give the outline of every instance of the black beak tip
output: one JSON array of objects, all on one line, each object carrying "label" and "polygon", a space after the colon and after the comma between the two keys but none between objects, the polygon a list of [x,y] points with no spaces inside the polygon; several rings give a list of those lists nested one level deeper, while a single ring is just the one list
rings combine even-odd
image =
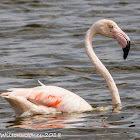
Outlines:
[{"label": "black beak tip", "polygon": [[127,44],[125,48],[123,48],[123,52],[124,52],[123,58],[126,59],[128,55],[130,48],[130,41],[127,41]]}]

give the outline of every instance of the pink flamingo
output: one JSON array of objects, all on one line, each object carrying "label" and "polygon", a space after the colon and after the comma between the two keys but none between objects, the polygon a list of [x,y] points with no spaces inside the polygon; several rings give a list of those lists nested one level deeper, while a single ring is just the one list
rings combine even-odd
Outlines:
[{"label": "pink flamingo", "polygon": [[[7,93],[2,93],[1,96],[5,98],[10,104],[15,111],[18,116],[21,115],[45,114],[60,112],[80,112],[89,111],[93,110],[92,106],[79,96],[75,94],[72,92],[60,87],[54,86],[47,86],[43,84],[39,81],[39,82],[41,86],[36,87],[32,88],[17,88],[9,89]],[[108,70],[106,68],[98,58],[94,52],[92,46],[92,39],[95,34],[100,34],[107,37],[116,39],[123,49],[124,54],[123,56],[125,60],[129,52],[130,46],[130,40],[128,36],[120,29],[114,21],[104,19],[98,21],[94,23],[88,31],[87,31],[85,39],[85,45],[86,51],[92,63],[104,78],[110,90],[110,91],[112,98],[113,106],[114,108],[119,107],[117,108],[121,109],[121,102],[118,90],[114,81]]]}]

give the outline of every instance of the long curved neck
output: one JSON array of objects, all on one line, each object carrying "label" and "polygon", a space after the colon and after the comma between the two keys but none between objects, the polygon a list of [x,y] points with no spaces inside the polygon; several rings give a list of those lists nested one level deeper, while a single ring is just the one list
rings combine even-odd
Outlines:
[{"label": "long curved neck", "polygon": [[96,68],[99,73],[103,76],[110,90],[111,96],[112,96],[112,100],[114,107],[117,105],[121,106],[121,102],[118,90],[114,81],[111,75],[104,65],[102,63],[98,58],[93,50],[92,45],[92,40],[93,36],[97,33],[96,32],[94,24],[87,32],[86,34],[85,41],[85,45],[86,51],[88,55],[88,56],[92,63]]}]

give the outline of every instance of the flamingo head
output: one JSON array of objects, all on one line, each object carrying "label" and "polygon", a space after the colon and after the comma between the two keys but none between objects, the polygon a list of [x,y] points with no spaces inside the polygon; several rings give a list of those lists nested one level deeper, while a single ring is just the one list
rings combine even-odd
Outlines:
[{"label": "flamingo head", "polygon": [[107,37],[116,39],[118,42],[122,47],[124,53],[123,58],[126,59],[130,49],[130,39],[118,26],[114,21],[110,20],[102,19],[104,20],[100,20],[95,23],[94,26],[96,30],[96,33],[99,34],[100,34]]}]

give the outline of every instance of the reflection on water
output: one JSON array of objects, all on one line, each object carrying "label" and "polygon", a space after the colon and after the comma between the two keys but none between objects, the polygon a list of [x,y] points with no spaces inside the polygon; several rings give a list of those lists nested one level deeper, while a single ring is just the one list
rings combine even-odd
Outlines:
[{"label": "reflection on water", "polygon": [[17,133],[39,133],[54,132],[62,134],[61,140],[66,139],[79,140],[92,139],[100,140],[105,139],[111,139],[115,140],[122,139],[124,140],[133,139],[140,137],[139,129],[140,131],[140,112],[140,98],[139,94],[140,88],[140,71],[140,61],[139,48],[140,44],[139,40],[140,34],[140,20],[139,18],[140,14],[139,10],[140,4],[139,0],[132,0],[117,1],[103,0],[98,1],[92,0],[72,0],[68,1],[60,0],[49,1],[37,0],[1,0],[0,5],[0,80],[0,91],[3,92],[8,88],[19,87],[31,87],[38,86],[37,80],[39,80],[47,85],[56,85],[67,89],[79,95],[94,107],[111,107],[112,103],[109,91],[104,80],[91,64],[85,52],[84,45],[84,38],[86,30],[96,21],[105,18],[112,19],[127,33],[131,40],[131,49],[128,57],[124,62],[122,50],[116,41],[99,36],[95,36],[93,40],[94,48],[95,51],[112,75],[118,87],[123,106],[122,110],[118,113],[113,113],[110,109],[106,111],[99,111],[87,112],[80,114],[67,114],[45,115],[40,115],[23,118],[15,118],[13,115],[14,113],[8,103],[0,97],[0,133],[8,132]]},{"label": "reflection on water", "polygon": [[[41,130],[48,129],[65,128],[69,128],[86,127],[93,127],[97,128],[102,127],[106,127],[110,128],[115,127],[118,125],[125,124],[131,124],[131,122],[111,122],[110,121],[109,126],[106,121],[108,117],[102,116],[104,115],[99,115],[92,118],[92,121],[91,118],[87,121],[85,117],[93,117],[88,115],[90,114],[81,113],[75,114],[76,113],[70,114],[67,113],[65,114],[42,115],[38,115],[30,117],[20,118],[16,118],[16,119],[12,121],[10,121],[6,122],[11,124],[13,125],[8,125],[7,128],[19,128],[26,129]],[[91,125],[90,123],[91,121],[93,122],[94,120],[94,125]],[[87,125],[85,125],[85,124],[86,120],[87,122]],[[96,118],[96,122],[95,120]],[[98,118],[98,122],[97,120]]]},{"label": "reflection on water", "polygon": [[83,117],[86,115],[82,114],[53,114],[49,115],[38,115],[30,117],[21,118],[17,118],[13,121],[9,121],[8,123],[13,124],[6,127],[11,128],[22,128],[27,129],[42,130],[47,129],[64,128],[75,128],[76,126],[74,126],[73,122],[75,122],[77,126],[80,126],[84,123],[85,119]]}]

